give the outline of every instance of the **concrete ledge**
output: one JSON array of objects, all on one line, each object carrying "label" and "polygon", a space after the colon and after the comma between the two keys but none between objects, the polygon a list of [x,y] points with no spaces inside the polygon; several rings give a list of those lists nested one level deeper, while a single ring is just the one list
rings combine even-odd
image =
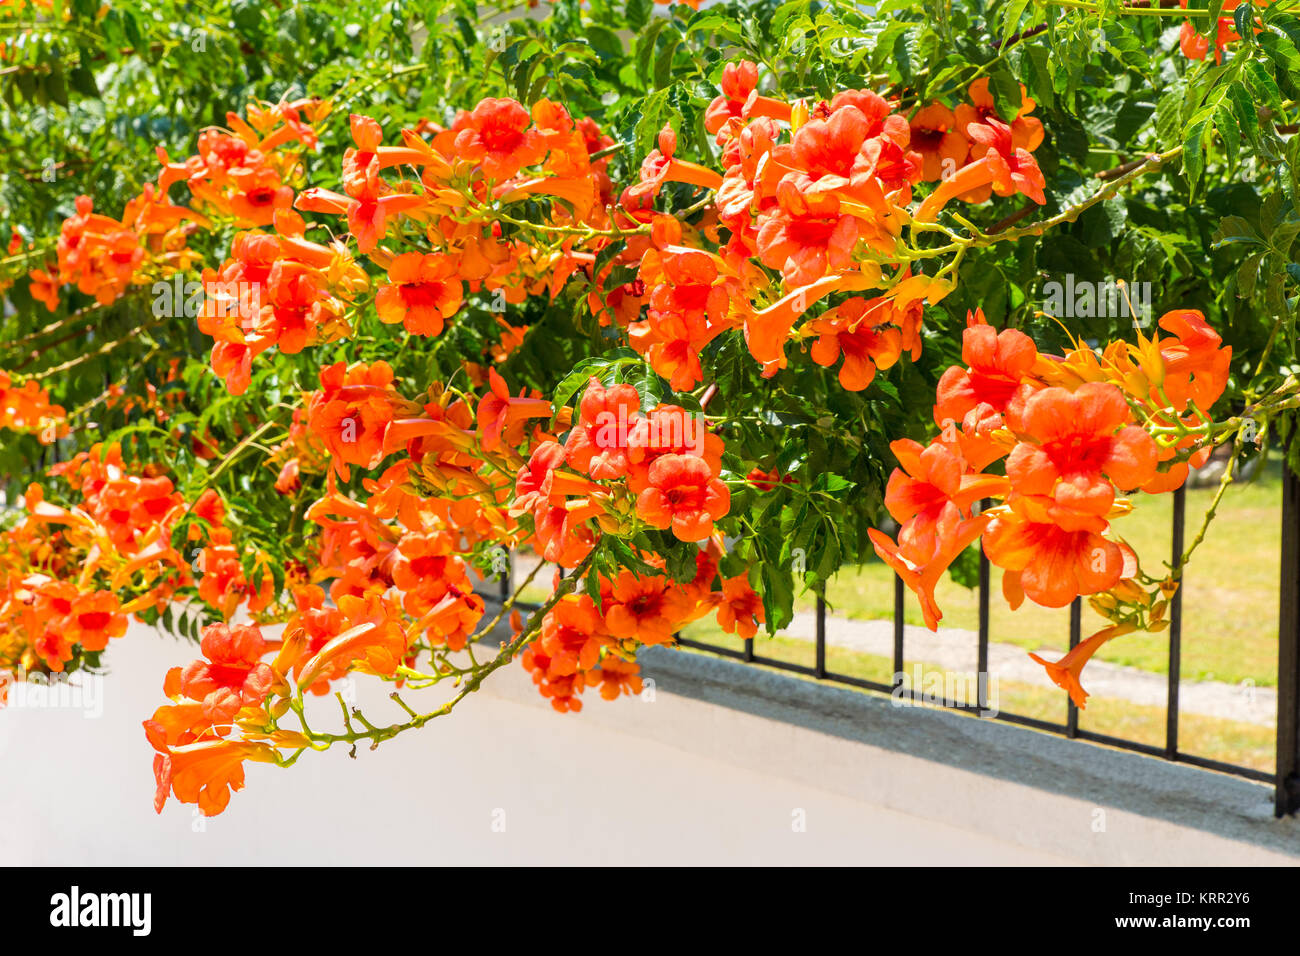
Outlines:
[{"label": "concrete ledge", "polygon": [[[577,718],[722,762],[791,779],[841,795],[1081,863],[1104,865],[1294,865],[1300,861],[1300,820],[1273,818],[1271,788],[1246,780],[988,720],[928,708],[895,706],[883,696],[806,680],[704,654],[651,647],[641,657],[645,676],[655,681],[654,704],[625,699],[612,704],[593,699]],[[510,679],[485,682],[484,692],[547,707],[532,687]]]}]

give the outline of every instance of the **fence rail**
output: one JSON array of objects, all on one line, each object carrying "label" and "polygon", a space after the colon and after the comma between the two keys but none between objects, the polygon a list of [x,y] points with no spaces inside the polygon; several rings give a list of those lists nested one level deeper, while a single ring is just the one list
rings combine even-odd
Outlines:
[{"label": "fence rail", "polygon": [[[1181,586],[1173,595],[1170,606],[1167,697],[1164,747],[1080,728],[1078,707],[1069,700],[1064,724],[1001,710],[990,712],[983,697],[985,682],[978,679],[977,703],[944,702],[938,706],[1081,740],[1101,744],[1273,785],[1276,817],[1300,810],[1300,481],[1285,465],[1282,470],[1282,512],[1278,630],[1278,662],[1276,761],[1274,773],[1184,752],[1179,746],[1179,701],[1183,615]],[[677,636],[677,645],[830,682],[894,695],[901,686],[834,672],[827,667],[826,602],[819,596],[815,606],[815,661],[812,667],[757,654],[754,639],[746,639],[741,650]],[[987,676],[989,663],[991,570],[988,559],[980,552],[978,578],[977,674]],[[895,574],[893,605],[893,674],[904,673],[906,587]],[[1171,541],[1172,563],[1177,564],[1185,548],[1186,488],[1174,491]],[[1081,641],[1082,599],[1076,598],[1069,608],[1069,648],[1074,648]],[[510,597],[512,577],[508,571],[501,580],[501,600]],[[524,609],[538,605],[518,602]]]}]

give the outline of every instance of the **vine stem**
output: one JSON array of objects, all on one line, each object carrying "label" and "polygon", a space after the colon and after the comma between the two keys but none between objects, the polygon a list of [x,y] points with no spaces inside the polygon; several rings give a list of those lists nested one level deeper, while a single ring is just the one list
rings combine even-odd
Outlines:
[{"label": "vine stem", "polygon": [[1095,205],[1117,195],[1121,188],[1144,174],[1157,170],[1183,154],[1183,146],[1179,145],[1161,154],[1152,153],[1127,172],[1109,181],[1107,185],[1092,196],[1080,203],[1066,209],[1054,216],[1031,225],[1002,231],[995,234],[976,232],[970,240],[972,244],[982,246],[1004,241],[1041,236],[1045,230],[1077,219],[1080,214]]},{"label": "vine stem", "polygon": [[[59,365],[31,374],[30,378],[39,381],[51,375],[69,370],[94,359],[108,354],[123,345],[134,342],[145,332],[161,324],[161,320],[156,318],[139,325],[121,338],[106,343],[96,350],[84,353]],[[38,357],[44,350],[60,343],[56,342],[48,345],[33,354]],[[16,367],[20,368],[27,363]]]},{"label": "vine stem", "polygon": [[1237,458],[1244,447],[1244,434],[1242,430],[1238,430],[1232,449],[1231,455],[1226,463],[1225,470],[1215,495],[1205,513],[1198,533],[1182,555],[1176,568],[1171,569],[1175,577],[1181,581],[1182,573],[1196,548],[1204,541],[1209,527],[1217,513],[1218,508],[1229,485],[1233,483]]},{"label": "vine stem", "polygon": [[525,628],[512,640],[504,645],[495,658],[483,665],[464,685],[454,697],[435,710],[413,716],[407,721],[382,727],[371,725],[356,710],[352,713],[368,728],[362,731],[352,731],[342,734],[319,733],[307,731],[307,735],[316,743],[324,745],[323,749],[336,743],[355,743],[361,740],[370,740],[372,750],[382,741],[391,738],[404,731],[421,727],[433,719],[449,714],[460,701],[478,689],[488,675],[513,660],[516,653],[534,638],[545,617],[556,604],[573,591],[593,562],[600,549],[599,543],[574,570],[562,580],[550,598],[531,615]]},{"label": "vine stem", "polygon": [[508,611],[512,609],[517,602],[523,592],[531,583],[543,566],[543,562],[539,561],[525,579],[515,590],[511,597],[504,602],[500,611],[486,626],[481,629],[480,634],[489,634],[504,617]]},{"label": "vine stem", "polygon": [[30,248],[0,259],[0,271],[12,264],[25,263],[34,259],[47,260],[51,254],[56,251],[56,243],[48,241],[41,245],[34,245]]},{"label": "vine stem", "polygon": [[394,67],[379,77],[354,89],[342,99],[338,101],[335,108],[339,110],[352,102],[360,95],[398,77],[422,71],[430,68],[431,64],[427,63],[417,63],[399,67]]},{"label": "vine stem", "polygon": [[51,334],[83,319],[93,318],[95,314],[121,301],[117,299],[107,305],[96,304],[84,307],[71,313],[21,337],[0,343],[0,348],[8,349],[20,347],[36,340],[46,335]]},{"label": "vine stem", "polygon": [[630,145],[623,142],[617,142],[612,145],[592,153],[588,157],[588,161],[593,163],[620,151]]},{"label": "vine stem", "polygon": [[231,464],[240,457],[245,449],[251,446],[264,434],[277,426],[277,422],[271,420],[264,423],[253,432],[238,442],[222,459],[210,473],[197,490],[201,492],[210,486],[224,471]]}]

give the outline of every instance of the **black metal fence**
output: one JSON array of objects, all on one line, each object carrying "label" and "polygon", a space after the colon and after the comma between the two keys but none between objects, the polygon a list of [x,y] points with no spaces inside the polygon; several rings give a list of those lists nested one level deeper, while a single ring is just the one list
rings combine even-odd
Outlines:
[{"label": "black metal fence", "polygon": [[[1274,773],[1185,752],[1179,748],[1179,697],[1182,650],[1182,587],[1177,590],[1170,601],[1167,698],[1164,747],[1080,728],[1078,707],[1069,700],[1064,724],[1000,710],[992,713],[983,698],[974,703],[943,701],[941,706],[1044,731],[1272,784],[1275,791],[1275,812],[1278,817],[1300,810],[1300,482],[1285,465],[1282,470],[1281,534],[1276,753]],[[678,645],[839,684],[892,694],[897,693],[898,685],[837,673],[827,668],[826,602],[818,597],[815,607],[815,664],[809,666],[757,654],[754,639],[745,640],[743,651],[677,636]],[[977,674],[988,675],[990,631],[990,564],[981,552],[979,561],[978,600]],[[904,673],[906,585],[895,575],[893,603],[893,674]],[[1172,560],[1175,564],[1184,552],[1186,493],[1183,487],[1174,492],[1171,543]],[[1069,647],[1074,648],[1081,641],[1082,601],[1077,597],[1069,608]],[[509,573],[502,578],[502,600],[511,593]],[[978,681],[981,696],[985,684]]]}]

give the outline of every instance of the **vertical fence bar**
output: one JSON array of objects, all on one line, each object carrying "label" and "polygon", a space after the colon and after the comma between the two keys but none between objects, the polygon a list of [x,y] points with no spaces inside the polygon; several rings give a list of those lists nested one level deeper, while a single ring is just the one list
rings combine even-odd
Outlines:
[{"label": "vertical fence bar", "polygon": [[[904,612],[905,586],[901,577],[896,574],[894,580],[894,638],[893,655],[894,675],[902,675],[904,667]],[[902,683],[901,677],[896,676],[893,685],[898,688]]]},{"label": "vertical fence bar", "polygon": [[826,603],[823,596],[819,595],[816,601],[816,645],[815,676],[819,679],[824,679],[826,675]]},{"label": "vertical fence bar", "polygon": [[[1182,598],[1183,586],[1180,572],[1179,586],[1172,597],[1170,610],[1167,709],[1166,742],[1166,758],[1176,761],[1178,754],[1179,695],[1180,689],[1181,657]],[[1185,529],[1186,484],[1175,490],[1173,497],[1172,544],[1172,562],[1176,568],[1181,564],[1184,549]]]},{"label": "vertical fence bar", "polygon": [[[988,666],[990,631],[990,591],[991,573],[990,564],[981,544],[979,551],[978,578],[978,620],[976,685],[977,689],[977,704],[981,711],[987,706]],[[989,499],[984,499],[980,505],[981,513],[990,505]]]},{"label": "vertical fence bar", "polygon": [[512,591],[513,570],[512,555],[507,551],[505,562],[505,567],[501,573],[500,588],[500,598],[503,603],[507,601],[511,595]]},{"label": "vertical fence bar", "polygon": [[1283,461],[1283,483],[1280,596],[1279,601],[1279,653],[1275,812],[1279,817],[1296,811],[1300,806],[1300,675],[1300,480]]},{"label": "vertical fence bar", "polygon": [[[1082,601],[1080,597],[1076,597],[1070,604],[1069,633],[1069,647],[1072,651],[1080,642],[1081,636]],[[1077,736],[1078,730],[1078,708],[1071,699],[1067,699],[1067,723],[1066,732],[1068,737],[1073,738]]]},{"label": "vertical fence bar", "polygon": [[755,642],[754,638],[746,638],[743,643],[743,660],[748,663],[752,663],[755,659]]}]

